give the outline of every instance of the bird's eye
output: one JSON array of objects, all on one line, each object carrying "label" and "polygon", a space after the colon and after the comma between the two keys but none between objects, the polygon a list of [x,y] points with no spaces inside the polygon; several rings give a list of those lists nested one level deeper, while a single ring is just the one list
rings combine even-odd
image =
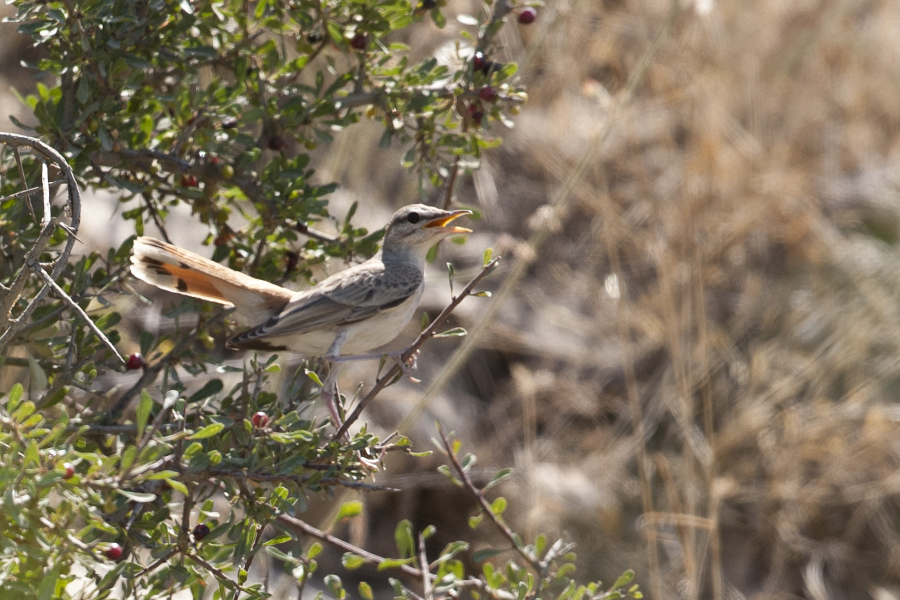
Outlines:
[{"label": "bird's eye", "polygon": [[419,222],[420,218],[420,216],[418,212],[412,212],[407,215],[407,221],[410,223],[414,224]]}]

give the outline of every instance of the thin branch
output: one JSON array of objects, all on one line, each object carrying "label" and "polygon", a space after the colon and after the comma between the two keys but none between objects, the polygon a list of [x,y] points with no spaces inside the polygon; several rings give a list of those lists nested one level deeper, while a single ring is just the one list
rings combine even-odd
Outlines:
[{"label": "thin branch", "polygon": [[438,430],[449,459],[464,486],[479,505],[482,511],[510,542],[519,555],[530,565],[534,572],[543,577],[547,567],[537,558],[528,554],[523,547],[520,539],[494,512],[490,504],[480,490],[472,481],[465,469],[459,461],[452,445],[442,427],[438,426]]},{"label": "thin branch", "polygon": [[76,303],[71,298],[44,270],[38,263],[33,263],[29,265],[34,272],[49,286],[60,299],[67,303],[113,354],[124,364],[125,360],[119,353],[115,347],[107,337],[96,325],[82,308]]},{"label": "thin branch", "polygon": [[[453,297],[452,301],[442,311],[402,354],[400,360],[403,364],[415,354],[418,349],[429,339],[435,336],[438,328],[445,322],[456,307],[467,297],[471,295],[475,287],[485,277],[495,269],[500,259],[498,256],[484,266],[480,272],[469,282],[458,296]],[[377,380],[373,388],[359,403],[332,437],[333,440],[341,439],[369,403],[402,372],[400,364],[395,364],[385,375]]]},{"label": "thin branch", "polygon": [[225,573],[202,558],[193,553],[187,553],[186,556],[190,559],[198,563],[211,573],[220,581],[245,593],[253,595],[257,593],[243,586],[242,585],[231,579]]},{"label": "thin branch", "polygon": [[[13,146],[13,150],[17,166],[23,185],[27,186],[28,184],[22,163],[21,156],[18,147]],[[30,192],[26,198],[26,204],[34,222],[37,224],[38,220],[31,203]]]},{"label": "thin branch", "polygon": [[46,161],[41,161],[41,172],[43,208],[43,213],[41,223],[41,227],[46,227],[52,217],[50,201],[51,202],[49,182],[48,166]]},{"label": "thin branch", "polygon": [[[195,474],[199,478],[218,478],[227,477],[244,479],[256,482],[272,482],[291,481],[300,485],[306,485],[309,480],[309,476],[291,475],[284,475],[220,468],[208,468]],[[400,491],[395,488],[361,482],[347,481],[336,478],[324,478],[319,480],[319,484],[328,484],[355,489],[370,491]],[[303,465],[311,470],[327,470],[332,467],[325,465]],[[193,475],[191,472],[185,475]]]},{"label": "thin branch", "polygon": [[433,595],[432,580],[429,569],[430,565],[427,559],[425,544],[425,539],[422,531],[420,531],[418,535],[419,547],[419,563],[422,569],[423,597],[426,600],[433,600]]},{"label": "thin branch", "polygon": [[[21,197],[23,196],[27,196],[33,193],[42,189],[42,187],[32,187],[4,196],[0,197],[0,202]],[[66,183],[65,180],[59,179],[49,182],[49,186],[57,186]],[[36,221],[36,215],[35,218]]]}]

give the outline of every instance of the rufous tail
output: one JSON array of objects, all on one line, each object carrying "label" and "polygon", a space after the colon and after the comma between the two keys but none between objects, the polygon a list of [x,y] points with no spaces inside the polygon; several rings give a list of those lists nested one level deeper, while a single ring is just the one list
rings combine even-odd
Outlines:
[{"label": "rufous tail", "polygon": [[134,241],[131,271],[137,278],[162,289],[189,296],[226,305],[233,305],[238,313],[251,322],[261,322],[273,314],[291,299],[293,292],[279,286],[251,277],[193,253],[151,237],[139,237]]}]

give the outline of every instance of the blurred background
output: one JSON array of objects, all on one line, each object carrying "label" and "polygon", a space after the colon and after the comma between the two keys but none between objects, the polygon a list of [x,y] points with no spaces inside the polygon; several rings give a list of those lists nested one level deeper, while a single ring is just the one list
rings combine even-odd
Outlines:
[{"label": "blurred background", "polygon": [[[487,283],[495,298],[466,300],[455,316],[474,336],[433,341],[421,354],[418,384],[404,382],[385,391],[364,418],[384,433],[401,428],[426,450],[438,418],[478,456],[485,473],[511,465],[516,473],[500,490],[511,501],[507,515],[527,537],[543,530],[577,543],[580,578],[611,580],[631,567],[649,598],[900,598],[900,254],[900,3],[891,0],[761,1],[548,0],[531,26],[511,23],[502,31],[500,61],[517,61],[530,98],[510,130],[497,125],[503,146],[488,153],[479,172],[462,182],[457,199],[484,212],[465,246],[444,243],[424,308],[433,315],[448,301],[445,261],[457,264],[457,287],[478,267],[486,246],[505,259]],[[342,182],[331,212],[360,201],[359,224],[379,227],[392,210],[415,199],[415,181],[398,165],[402,149],[377,150],[380,125],[359,126],[317,151],[319,177]],[[387,540],[399,518],[411,518],[416,528],[432,523],[450,540],[473,512],[458,491],[421,464],[392,457],[376,482],[404,488],[400,494],[364,494],[368,511],[345,532],[357,542]],[[31,121],[9,89],[29,92],[36,79],[19,64],[31,55],[30,41],[4,23],[0,27],[0,113]],[[467,0],[449,0],[447,32],[424,24],[410,34],[413,53],[440,55],[459,24],[452,16],[475,9]],[[344,371],[344,391],[373,376],[371,363]],[[98,216],[85,235],[99,245],[114,227]],[[445,379],[445,367],[457,351],[466,359]],[[113,204],[97,196],[96,207],[112,214]],[[21,132],[5,118],[4,131]]]}]

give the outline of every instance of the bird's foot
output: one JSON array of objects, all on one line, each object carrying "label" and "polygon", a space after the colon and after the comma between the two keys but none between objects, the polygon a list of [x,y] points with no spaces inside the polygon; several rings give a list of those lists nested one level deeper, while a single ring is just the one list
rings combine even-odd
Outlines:
[{"label": "bird's foot", "polygon": [[414,383],[419,383],[422,381],[413,376],[413,374],[417,369],[417,362],[419,351],[417,350],[410,355],[405,361],[403,358],[405,351],[390,353],[388,355],[401,369],[407,378]]}]

